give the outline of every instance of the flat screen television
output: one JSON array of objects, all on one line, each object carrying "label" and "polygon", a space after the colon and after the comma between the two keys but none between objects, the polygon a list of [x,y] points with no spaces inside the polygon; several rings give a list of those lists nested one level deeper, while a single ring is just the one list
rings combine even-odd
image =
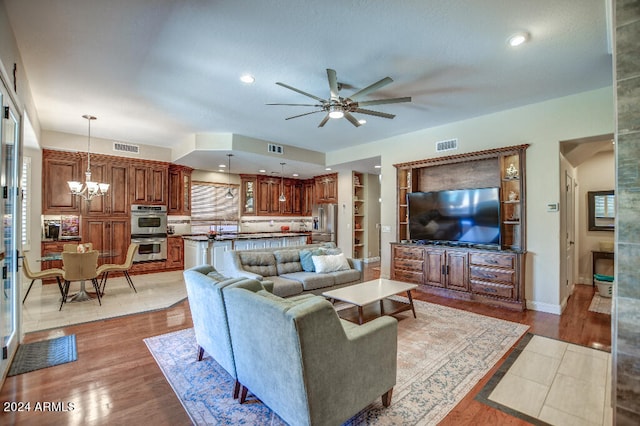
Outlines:
[{"label": "flat screen television", "polygon": [[486,245],[500,245],[500,207],[499,188],[485,188],[423,192],[415,192],[407,194],[407,199],[409,214],[409,235],[411,240],[422,240],[430,242],[459,243]]}]

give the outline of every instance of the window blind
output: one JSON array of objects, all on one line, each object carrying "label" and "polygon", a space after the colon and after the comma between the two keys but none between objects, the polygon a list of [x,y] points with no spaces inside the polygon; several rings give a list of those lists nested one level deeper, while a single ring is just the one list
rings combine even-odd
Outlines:
[{"label": "window blind", "polygon": [[[238,185],[231,185],[219,183],[197,182],[192,182],[191,191],[191,221],[198,221],[229,220],[239,220],[239,190]],[[229,187],[234,197],[229,199],[225,197]]]},{"label": "window blind", "polygon": [[21,201],[21,224],[22,228],[21,230],[22,250],[25,251],[30,250],[30,216],[31,204],[30,200],[31,196],[30,192],[31,176],[31,157],[23,157],[21,179],[20,185],[22,194]]}]

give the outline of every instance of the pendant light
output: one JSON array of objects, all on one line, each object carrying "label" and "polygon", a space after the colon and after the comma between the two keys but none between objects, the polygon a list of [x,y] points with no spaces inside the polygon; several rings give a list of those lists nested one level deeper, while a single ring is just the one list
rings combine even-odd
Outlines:
[{"label": "pendant light", "polygon": [[106,195],[110,185],[107,183],[99,183],[91,180],[90,159],[91,125],[91,121],[98,119],[94,116],[88,115],[83,115],[82,117],[88,120],[88,138],[87,161],[87,169],[85,173],[85,184],[77,181],[69,181],[67,182],[72,195],[79,196],[89,202],[96,196],[104,196]]},{"label": "pendant light", "polygon": [[284,194],[284,190],[283,175],[284,172],[283,171],[284,165],[287,163],[281,162],[281,193],[279,197],[279,202],[286,202],[286,198]]},{"label": "pendant light", "polygon": [[228,190],[226,194],[225,193],[225,198],[230,199],[234,198],[234,196],[231,190],[230,177],[230,165],[231,157],[234,155],[230,153],[231,154],[227,154],[228,158],[228,173],[227,171],[228,177]]}]

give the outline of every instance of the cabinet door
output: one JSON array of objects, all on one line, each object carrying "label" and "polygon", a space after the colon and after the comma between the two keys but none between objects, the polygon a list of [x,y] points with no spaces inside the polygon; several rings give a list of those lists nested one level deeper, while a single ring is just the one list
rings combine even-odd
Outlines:
[{"label": "cabinet door", "polygon": [[130,242],[130,221],[126,219],[122,219],[118,220],[112,220],[107,223],[107,232],[109,239],[109,246],[108,250],[115,253],[117,257],[107,258],[104,263],[116,263],[121,264],[125,262],[127,252]]},{"label": "cabinet door", "polygon": [[279,186],[279,190],[278,197],[279,199],[280,194],[284,193],[285,197],[285,201],[281,203],[278,199],[279,205],[279,213],[286,215],[291,215],[293,212],[293,183],[289,181],[285,181],[282,185]]},{"label": "cabinet door", "polygon": [[81,163],[79,156],[74,157],[70,155],[68,159],[60,158],[44,158],[43,161],[43,214],[78,213],[80,204],[78,198],[70,193],[67,181],[83,181],[80,171]]},{"label": "cabinet door", "polygon": [[326,189],[325,198],[327,203],[336,203],[337,201],[337,178],[333,176],[329,178],[328,178],[326,182]]},{"label": "cabinet door", "polygon": [[148,195],[150,203],[158,204],[162,204],[166,203],[167,195],[168,167],[152,167],[149,171],[149,191]]},{"label": "cabinet door", "polygon": [[163,166],[133,165],[131,168],[131,204],[165,204],[168,196],[167,186],[168,184],[168,166]]},{"label": "cabinet door", "polygon": [[183,239],[180,237],[169,237],[167,240],[167,257],[166,268],[181,268],[184,266],[183,247]]},{"label": "cabinet door", "polygon": [[181,204],[182,186],[181,173],[176,170],[170,170],[168,173],[168,185],[169,189],[168,206],[168,214],[181,214]]},{"label": "cabinet door", "polygon": [[242,177],[241,184],[241,215],[256,215],[256,179],[253,177]]},{"label": "cabinet door", "polygon": [[303,208],[301,214],[304,216],[311,216],[314,203],[315,203],[315,185],[313,181],[308,181],[304,183],[303,196]]},{"label": "cabinet door", "polygon": [[225,275],[225,252],[231,250],[232,245],[232,241],[226,241],[222,242],[215,242],[212,247],[212,257],[211,262],[215,269],[223,275]]},{"label": "cabinet door", "polygon": [[131,183],[131,195],[130,199],[132,204],[144,204],[148,202],[147,197],[148,175],[149,171],[147,167],[142,165],[135,165],[131,167],[130,179]]},{"label": "cabinet door", "polygon": [[[93,249],[102,252],[110,250],[110,239],[107,233],[107,224],[109,221],[101,219],[93,219],[91,218],[83,220],[83,234],[82,241],[85,242],[92,243]],[[99,264],[106,263],[101,261],[104,259],[99,259]]]},{"label": "cabinet door", "polygon": [[468,270],[468,263],[467,252],[447,251],[447,260],[446,264],[447,280],[447,288],[458,290],[467,291],[469,290]]},{"label": "cabinet door", "polygon": [[258,207],[257,210],[259,215],[267,215],[271,213],[271,190],[272,186],[269,181],[260,180],[258,183],[258,195],[257,199],[258,203]]},{"label": "cabinet door", "polygon": [[438,249],[427,249],[425,252],[426,272],[425,277],[425,284],[427,284],[441,287],[445,287],[445,277],[446,277],[444,268],[446,264],[445,251]]},{"label": "cabinet door", "polygon": [[301,215],[303,211],[304,205],[304,185],[300,182],[295,182],[292,187],[292,193],[291,197],[292,203],[292,215]]},{"label": "cabinet door", "polygon": [[106,212],[112,216],[124,216],[128,217],[130,214],[130,207],[128,194],[129,186],[128,165],[111,164],[109,167],[109,178],[110,188],[107,196],[108,212]]}]

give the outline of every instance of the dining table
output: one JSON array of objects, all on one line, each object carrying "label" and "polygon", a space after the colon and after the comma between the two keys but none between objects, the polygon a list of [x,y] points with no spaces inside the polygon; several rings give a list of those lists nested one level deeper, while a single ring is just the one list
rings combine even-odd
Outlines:
[{"label": "dining table", "polygon": [[[94,296],[89,293],[86,288],[86,283],[83,279],[80,283],[80,290],[76,293],[67,297],[67,302],[82,302],[92,300]],[[50,261],[62,261],[62,252],[49,252],[51,253],[46,253],[39,259],[41,262]],[[115,258],[119,256],[119,253],[114,251],[100,251],[98,257],[103,259],[108,258]],[[62,268],[64,269],[64,264]]]}]

